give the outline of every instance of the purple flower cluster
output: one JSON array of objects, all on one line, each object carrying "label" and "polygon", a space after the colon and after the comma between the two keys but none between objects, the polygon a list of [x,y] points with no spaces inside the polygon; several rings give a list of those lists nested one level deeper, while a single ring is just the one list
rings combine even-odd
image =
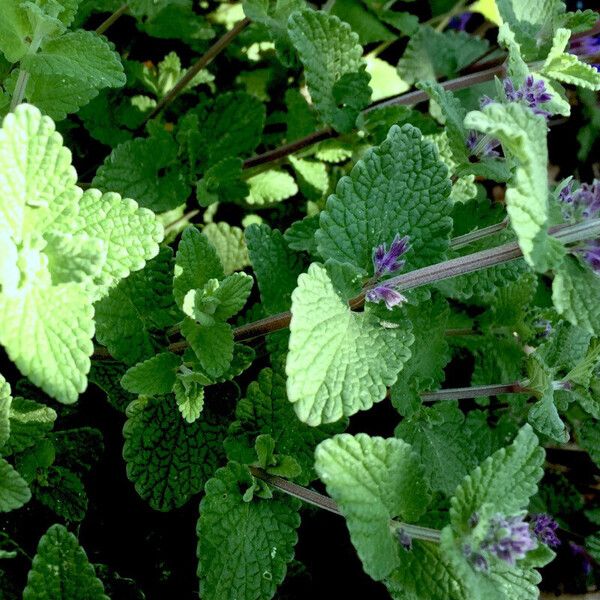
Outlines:
[{"label": "purple flower cluster", "polygon": [[549,515],[544,513],[532,515],[531,520],[531,524],[534,534],[539,541],[551,547],[557,547],[561,543],[556,534],[556,530],[558,529],[558,523]]},{"label": "purple flower cluster", "polygon": [[[595,35],[573,40],[570,45],[569,52],[577,56],[581,56],[600,55],[600,34]],[[590,63],[592,67],[600,71],[600,63]]]},{"label": "purple flower cluster", "polygon": [[[532,75],[528,75],[523,83],[519,88],[515,88],[513,81],[509,78],[503,79],[503,88],[507,102],[519,102],[528,106],[536,114],[542,115],[547,118],[552,114],[539,106],[547,102],[552,98],[551,94],[547,92],[545,84],[542,80],[536,80]],[[498,157],[499,153],[496,149],[500,146],[500,142],[496,139],[470,131],[466,140],[466,144],[472,155],[482,157]],[[494,100],[488,96],[484,95],[480,100],[480,105],[482,108],[494,102]]]},{"label": "purple flower cluster", "polygon": [[531,108],[534,113],[549,117],[550,113],[540,108],[540,105],[549,101],[553,97],[546,90],[545,83],[541,80],[535,80],[531,74],[526,77],[524,82],[520,87],[516,89],[512,81],[509,77],[503,81],[503,86],[506,97],[509,102],[522,102]]},{"label": "purple flower cluster", "polygon": [[402,239],[397,233],[388,251],[385,243],[381,244],[374,249],[373,254],[374,275],[378,277],[395,272],[402,268],[406,262],[400,258],[409,250],[409,237],[405,235]]},{"label": "purple flower cluster", "polygon": [[469,21],[473,15],[473,13],[467,11],[453,17],[448,24],[448,28],[460,31],[465,31]]},{"label": "purple flower cluster", "polygon": [[[383,276],[394,273],[403,268],[405,261],[401,258],[409,249],[409,237],[405,236],[401,238],[397,233],[389,248],[387,248],[385,243],[381,244],[374,249],[373,254],[374,279],[378,280]],[[406,301],[406,297],[396,290],[392,283],[384,281],[367,291],[365,296],[367,301],[374,303],[385,302],[387,308],[391,310],[395,306],[399,305]]]},{"label": "purple flower cluster", "polygon": [[[583,183],[577,190],[573,191],[573,181],[564,187],[559,194],[559,199],[563,204],[565,208],[563,212],[566,218],[572,218],[573,216],[580,215],[585,219],[595,218],[600,216],[600,180],[595,179],[592,184]],[[596,273],[600,274],[600,240],[591,240],[574,249],[576,250]]]},{"label": "purple flower cluster", "polygon": [[481,549],[495,556],[511,565],[515,564],[516,560],[524,558],[527,552],[535,548],[537,544],[530,531],[529,524],[525,522],[522,515],[518,515],[507,517],[501,514],[496,514],[490,521],[490,527],[486,537],[481,545]]}]

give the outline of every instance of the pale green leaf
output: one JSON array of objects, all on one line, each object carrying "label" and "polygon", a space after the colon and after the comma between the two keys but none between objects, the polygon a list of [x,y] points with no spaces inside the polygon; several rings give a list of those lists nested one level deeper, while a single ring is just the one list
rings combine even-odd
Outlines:
[{"label": "pale green leaf", "polygon": [[279,494],[270,499],[263,499],[256,496],[249,502],[243,497],[243,490],[253,486],[253,480],[246,468],[236,463],[231,463],[226,467],[218,470],[206,485],[206,494],[200,505],[200,516],[197,527],[200,587],[200,596],[206,600],[221,600],[227,598],[242,600],[270,600],[285,577],[288,563],[293,557],[297,536],[296,531],[300,524],[299,501]]},{"label": "pale green leaf", "polygon": [[547,127],[545,119],[540,115],[534,115],[530,109],[518,103],[505,104],[493,103],[478,111],[469,112],[465,120],[465,125],[499,139],[506,153],[519,162],[506,192],[507,211],[526,261],[533,267],[542,272],[556,265],[564,254],[561,245],[547,235],[549,210],[548,203],[547,168]]},{"label": "pale green leaf", "polygon": [[372,254],[375,247],[383,242],[390,244],[396,234],[409,235],[411,249],[406,255],[406,270],[417,268],[445,259],[452,222],[450,217],[451,203],[449,199],[450,186],[445,165],[439,160],[435,147],[429,142],[423,140],[419,130],[409,125],[393,126],[389,131],[387,139],[379,146],[371,149],[354,167],[349,176],[340,178],[335,194],[330,196],[320,218],[320,228],[316,234],[320,254],[325,258],[332,258],[342,262],[349,262],[372,273]]},{"label": "pale green leaf", "polygon": [[391,526],[391,520],[397,518],[401,521],[414,522],[425,512],[429,499],[428,486],[422,466],[408,444],[395,438],[387,439],[360,434],[355,435],[341,434],[319,444],[315,453],[315,467],[329,494],[337,503],[346,520],[352,541],[367,573],[376,580],[384,579],[400,564],[399,553],[404,552]]},{"label": "pale green leaf", "polygon": [[597,91],[600,90],[600,73],[592,66],[582,61],[575,55],[565,51],[569,43],[572,32],[568,29],[559,28],[555,33],[552,47],[541,69],[541,73],[546,76],[561,82]]},{"label": "pale green leaf", "polygon": [[93,351],[94,311],[87,295],[81,287],[73,282],[50,287],[22,289],[16,294],[9,296],[0,295],[0,342],[5,348],[10,358],[25,376],[50,395],[65,403],[74,403],[87,386],[87,374],[90,368],[90,357]]},{"label": "pale green leaf", "polygon": [[0,451],[2,451],[10,436],[10,414],[12,402],[11,388],[10,385],[0,373]]},{"label": "pale green leaf", "polygon": [[121,384],[125,390],[135,394],[144,395],[159,395],[169,393],[173,387],[176,380],[176,372],[181,364],[181,357],[169,352],[163,352],[132,367],[125,373],[121,380]]},{"label": "pale green leaf", "polygon": [[79,214],[86,220],[82,231],[92,238],[102,242],[104,260],[101,266],[101,272],[94,282],[98,288],[95,292],[96,298],[105,295],[110,287],[126,277],[133,271],[137,271],[143,268],[147,261],[155,257],[159,250],[158,244],[163,240],[163,228],[150,210],[139,208],[136,202],[114,193],[102,194],[97,190],[89,189],[83,195],[79,204]]},{"label": "pale green leaf", "polygon": [[573,325],[580,327],[594,335],[600,335],[600,278],[595,273],[576,258],[568,256],[563,262],[560,268],[555,275],[552,286],[552,297],[555,308],[562,315]]},{"label": "pale green leaf", "polygon": [[318,201],[325,195],[329,187],[329,178],[326,165],[321,162],[310,160],[297,158],[292,155],[288,158],[294,169],[301,192],[308,200]]},{"label": "pale green leaf", "polygon": [[47,406],[31,400],[26,400],[20,397],[15,397],[12,401],[10,412],[10,437],[2,449],[2,454],[7,455],[20,452],[32,446],[45,437],[47,433],[51,431],[57,416],[56,412],[51,408]]},{"label": "pale green leaf", "polygon": [[63,526],[57,524],[50,527],[40,540],[28,576],[27,585],[23,593],[23,600],[63,600],[67,598],[71,600],[109,600],[105,594],[102,582],[96,576],[94,568],[90,563],[86,554],[74,535]]},{"label": "pale green leaf", "polygon": [[200,492],[206,480],[212,474],[222,458],[222,440],[226,431],[218,420],[204,410],[201,418],[190,425],[181,418],[173,394],[160,397],[142,398],[133,402],[128,408],[128,418],[123,430],[125,440],[123,456],[127,464],[127,477],[134,483],[137,493],[156,510],[167,511],[184,505],[191,496]]},{"label": "pale green leaf", "polygon": [[19,508],[28,502],[31,497],[31,493],[25,481],[10,463],[0,457],[0,512],[8,512]]},{"label": "pale green leaf", "polygon": [[244,232],[238,227],[232,226],[225,222],[220,222],[216,223],[210,223],[203,228],[202,232],[209,240],[211,244],[215,249],[223,267],[224,274],[227,275],[244,268],[249,264],[248,252],[244,238]]},{"label": "pale green leaf", "polygon": [[249,188],[249,192],[245,199],[248,204],[258,208],[279,202],[293,196],[298,192],[298,188],[293,178],[285,171],[271,169],[250,177],[247,181]]},{"label": "pale green leaf", "polygon": [[[369,78],[364,71],[366,65],[362,57],[362,48],[357,34],[353,32],[349,25],[335,16],[319,11],[303,11],[292,14],[288,22],[288,32],[304,66],[307,84],[313,103],[324,121],[332,125],[337,131],[344,132],[352,129],[359,112],[369,100],[371,91],[368,85]],[[334,94],[335,87],[345,75],[362,77],[356,80],[359,104],[337,103]]]},{"label": "pale green leaf", "polygon": [[[298,286],[292,296],[292,314],[289,349],[286,366],[288,396],[301,420],[310,425],[333,422],[368,408],[385,397],[387,387],[395,383],[399,371],[410,356],[410,347],[414,340],[409,323],[393,324],[382,323],[373,311],[367,307],[364,313],[353,313],[335,291],[324,267],[314,263],[298,280]],[[316,338],[320,344],[313,344]]]},{"label": "pale green leaf", "polygon": [[179,373],[173,386],[173,390],[179,411],[187,423],[193,423],[200,415],[204,406],[204,386],[213,382],[200,373],[193,372],[189,373]]}]

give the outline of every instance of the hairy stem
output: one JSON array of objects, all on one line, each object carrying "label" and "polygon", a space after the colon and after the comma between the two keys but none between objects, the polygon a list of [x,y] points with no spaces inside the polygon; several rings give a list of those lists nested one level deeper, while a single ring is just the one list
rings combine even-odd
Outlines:
[{"label": "hairy stem", "polygon": [[423,402],[435,402],[443,400],[449,400],[468,399],[482,397],[495,396],[501,394],[531,393],[532,391],[526,384],[529,382],[517,382],[508,384],[498,384],[475,386],[470,387],[442,389],[434,392],[426,392],[419,395]]},{"label": "hairy stem", "polygon": [[[31,74],[21,67],[19,73],[11,101],[9,110],[12,111],[23,101],[28,81]],[[42,26],[38,25],[26,54],[30,56],[36,54],[43,40],[43,31]]]},{"label": "hairy stem", "polygon": [[[343,516],[336,503],[329,497],[318,493],[314,491],[298,485],[278,476],[274,476],[267,473],[261,468],[250,466],[249,469],[253,476],[265,482],[279,490],[302,501],[337,515]],[[412,538],[435,542],[439,543],[440,537],[440,532],[439,530],[398,522],[393,523],[395,529],[401,529]]]},{"label": "hairy stem", "polygon": [[99,35],[103,34],[122,16],[129,10],[129,6],[125,3],[117,9],[104,21],[99,25],[95,31]]},{"label": "hairy stem", "polygon": [[493,235],[505,229],[509,224],[508,217],[502,221],[493,225],[484,228],[478,229],[463,235],[455,237],[451,241],[450,245],[452,249],[459,249],[472,243],[480,240],[491,235]]},{"label": "hairy stem", "polygon": [[212,45],[207,51],[185,74],[169,92],[158,103],[154,109],[147,118],[146,122],[156,116],[167,106],[174,101],[179,94],[199,72],[209,64],[249,25],[250,21],[248,18],[244,18],[235,25],[231,30],[227,32]]}]

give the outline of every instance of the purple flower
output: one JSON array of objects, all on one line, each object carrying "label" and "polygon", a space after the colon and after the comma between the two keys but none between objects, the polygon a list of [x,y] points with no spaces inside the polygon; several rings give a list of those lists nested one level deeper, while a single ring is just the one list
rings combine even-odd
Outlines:
[{"label": "purple flower", "polygon": [[575,252],[582,255],[583,258],[596,273],[600,275],[600,240],[592,240],[587,242],[583,245],[575,249]]},{"label": "purple flower", "polygon": [[402,239],[397,233],[388,251],[384,242],[374,249],[373,254],[373,263],[376,277],[395,272],[404,266],[405,262],[399,258],[409,250],[409,237],[405,235]]},{"label": "purple flower", "polygon": [[582,567],[585,575],[587,575],[591,572],[592,568],[592,563],[589,555],[585,548],[571,541],[570,540],[569,545],[571,551],[574,556],[580,556],[582,561]]},{"label": "purple flower", "polygon": [[406,297],[396,290],[391,283],[384,282],[366,292],[366,300],[373,303],[378,303],[383,300],[390,311],[393,308],[407,301]]},{"label": "purple flower", "polygon": [[489,572],[489,566],[488,562],[484,556],[480,553],[474,552],[469,544],[465,544],[463,548],[463,554],[465,557],[471,564],[476,571],[485,572]]},{"label": "purple flower", "polygon": [[556,534],[556,530],[558,529],[558,523],[549,515],[544,513],[532,515],[531,520],[531,525],[533,529],[533,532],[539,541],[551,547],[557,547],[561,543]]},{"label": "purple flower", "polygon": [[568,184],[564,186],[560,192],[558,197],[560,201],[566,204],[572,205],[574,202],[573,189],[573,179]]},{"label": "purple flower", "polygon": [[499,152],[496,149],[500,144],[499,140],[485,136],[474,131],[470,131],[467,139],[466,144],[472,155],[483,157],[496,157],[500,156]]},{"label": "purple flower", "polygon": [[481,549],[495,556],[513,566],[518,559],[524,558],[527,552],[535,548],[537,544],[530,531],[529,526],[523,519],[523,515],[518,515],[506,517],[500,513],[490,519],[490,526],[486,537],[481,545]]},{"label": "purple flower", "polygon": [[600,180],[595,179],[592,184],[584,183],[573,195],[573,199],[575,206],[583,207],[582,215],[586,218],[595,217],[600,210]]},{"label": "purple flower", "polygon": [[448,24],[449,29],[454,29],[460,31],[465,31],[467,24],[471,17],[472,17],[473,13],[469,12],[464,12],[460,14],[453,17]]},{"label": "purple flower", "polygon": [[543,80],[536,80],[530,73],[526,78],[523,84],[516,90],[514,84],[510,78],[503,80],[503,86],[506,98],[510,102],[523,102],[532,109],[535,114],[539,114],[547,117],[551,114],[538,106],[552,99],[552,97],[546,90],[545,84]]},{"label": "purple flower", "polygon": [[577,56],[581,56],[592,55],[600,53],[600,35],[593,35],[573,40],[570,45],[569,52]]}]

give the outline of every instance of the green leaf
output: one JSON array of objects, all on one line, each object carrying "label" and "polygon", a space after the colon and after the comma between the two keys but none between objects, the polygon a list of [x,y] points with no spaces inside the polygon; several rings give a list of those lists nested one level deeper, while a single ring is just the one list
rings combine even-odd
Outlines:
[{"label": "green leaf", "polygon": [[27,41],[27,36],[31,34],[31,24],[28,18],[26,11],[21,8],[21,3],[16,1],[11,0],[3,2],[2,9],[3,13],[3,17],[0,23],[0,51],[10,63],[14,63],[18,61],[25,55],[29,48]]},{"label": "green leaf", "polygon": [[124,390],[120,384],[120,381],[127,369],[126,365],[120,362],[108,360],[92,361],[92,366],[88,378],[90,383],[95,384],[100,390],[106,394],[107,401],[117,410],[124,413],[126,408],[135,398],[135,396]]},{"label": "green leaf", "polygon": [[556,273],[552,286],[552,300],[557,311],[562,315],[573,325],[580,327],[594,335],[600,335],[600,278],[590,269],[573,256],[567,256],[560,268]]},{"label": "green leaf", "polygon": [[149,262],[143,270],[132,274],[110,291],[109,295],[95,304],[96,334],[98,341],[107,347],[112,357],[130,366],[155,354],[155,349],[162,347],[162,336],[157,333],[173,324],[179,320],[171,291],[172,287],[173,260],[172,251],[168,248],[163,248],[157,257]]},{"label": "green leaf", "polygon": [[559,28],[554,34],[553,45],[544,63],[540,72],[544,75],[561,82],[574,85],[595,91],[600,90],[600,73],[592,66],[580,60],[576,55],[565,52],[570,40],[571,34],[571,30]]},{"label": "green leaf", "polygon": [[19,508],[28,502],[31,497],[31,493],[25,481],[10,463],[0,457],[0,512],[8,512]]},{"label": "green leaf", "polygon": [[303,474],[296,479],[302,484],[308,484],[315,476],[313,471],[314,451],[317,444],[333,434],[341,431],[344,422],[326,426],[310,427],[298,420],[291,405],[287,399],[285,378],[277,372],[270,369],[264,369],[260,372],[257,380],[249,385],[245,398],[238,402],[236,409],[236,420],[230,425],[225,445],[229,459],[251,464],[255,460],[254,445],[255,438],[262,434],[270,435],[275,442],[275,450],[277,454],[291,456],[300,464]]},{"label": "green leaf", "polygon": [[315,469],[325,484],[329,495],[334,499],[346,520],[352,541],[363,564],[364,570],[376,581],[386,577],[400,564],[399,553],[403,551],[391,525],[391,520],[397,518],[403,521],[414,522],[425,512],[429,501],[428,485],[421,465],[408,444],[395,438],[387,439],[360,434],[355,435],[341,434],[319,444],[315,453]]},{"label": "green leaf", "polygon": [[395,435],[409,444],[420,458],[431,485],[432,490],[451,495],[461,481],[477,463],[473,450],[473,445],[465,425],[465,416],[455,403],[441,402],[429,408],[423,407],[418,413],[402,421],[395,430]]},{"label": "green leaf", "polygon": [[0,373],[0,451],[2,451],[4,446],[9,439],[11,430],[10,425],[10,416],[12,401],[11,389],[10,385]]},{"label": "green leaf", "polygon": [[490,135],[500,140],[506,153],[515,158],[518,162],[513,178],[509,183],[506,193],[507,211],[526,261],[538,271],[543,272],[558,264],[564,253],[562,246],[547,235],[549,209],[548,204],[547,171],[547,127],[545,119],[540,115],[534,115],[529,108],[517,103],[505,104],[493,103],[478,111],[469,112],[465,120],[466,126]]},{"label": "green leaf", "polygon": [[204,409],[202,418],[189,425],[182,419],[173,396],[167,395],[162,397],[141,398],[128,406],[128,419],[123,428],[124,439],[123,456],[127,464],[127,477],[134,483],[137,493],[156,510],[167,511],[180,507],[201,490],[205,482],[222,459],[222,443],[225,433],[224,426]]},{"label": "green leaf", "polygon": [[173,386],[173,390],[179,411],[187,423],[193,423],[200,415],[204,406],[204,386],[213,383],[201,373],[191,372],[177,374],[176,381]]},{"label": "green leaf", "polygon": [[138,138],[125,142],[114,149],[98,170],[92,182],[93,186],[105,191],[115,191],[126,197],[135,199],[141,206],[157,212],[162,212],[173,209],[186,201],[190,192],[178,155],[178,147],[172,137],[164,131],[149,138]]},{"label": "green leaf", "polygon": [[304,217],[301,221],[295,221],[283,234],[289,248],[296,251],[303,251],[313,255],[317,255],[317,244],[315,238],[315,234],[319,227],[319,214]]},{"label": "green leaf", "polygon": [[441,77],[452,78],[456,76],[460,70],[470,64],[485,53],[489,46],[487,40],[478,38],[461,31],[454,31],[438,32],[428,25],[422,25],[416,34],[411,36],[409,43],[402,57],[398,63],[398,71],[401,78],[409,84],[427,80],[434,81]]},{"label": "green leaf", "polygon": [[528,415],[528,422],[542,433],[561,443],[566,443],[569,439],[569,434],[564,423],[560,417],[554,399],[553,377],[554,373],[533,353],[529,358],[528,363],[529,386],[533,389],[539,399],[530,409]]},{"label": "green leaf", "polygon": [[15,397],[10,408],[10,436],[2,450],[2,454],[6,456],[12,454],[20,452],[36,444],[39,440],[43,439],[52,428],[57,416],[56,412],[51,408],[32,400],[26,400],[19,397]]},{"label": "green leaf", "polygon": [[407,307],[407,314],[413,326],[415,341],[411,348],[411,356],[400,372],[397,382],[393,385],[390,391],[392,402],[403,416],[409,416],[421,405],[420,392],[435,390],[444,379],[444,368],[451,358],[445,334],[449,313],[447,302],[438,296],[429,301],[421,302],[417,307]]},{"label": "green leaf", "polygon": [[10,358],[24,375],[50,395],[65,403],[74,403],[87,386],[87,374],[90,368],[90,357],[93,351],[94,312],[88,297],[84,290],[74,282],[49,287],[23,289],[11,296],[0,295],[0,342],[5,348]]},{"label": "green leaf", "polygon": [[329,178],[326,165],[321,162],[310,160],[297,158],[293,155],[288,158],[294,169],[301,192],[308,200],[318,201],[327,193],[329,186]]},{"label": "green leaf", "polygon": [[23,600],[60,600],[67,598],[74,600],[109,600],[105,594],[102,583],[96,576],[94,568],[90,563],[86,554],[74,535],[63,526],[57,524],[50,527],[40,540],[31,568],[28,575],[27,585],[23,593]]},{"label": "green leaf", "polygon": [[224,598],[235,598],[239,600],[268,600],[274,596],[277,587],[285,577],[288,563],[293,557],[297,536],[296,531],[300,524],[299,510],[300,504],[298,500],[281,495],[268,500],[255,497],[249,502],[245,501],[242,490],[253,485],[253,481],[246,468],[236,463],[231,463],[226,467],[218,470],[206,485],[206,494],[200,505],[200,516],[197,527],[200,587],[201,598],[208,600],[220,600]]},{"label": "green leaf", "polygon": [[332,258],[342,262],[349,262],[372,273],[372,254],[375,247],[384,242],[390,244],[396,234],[409,235],[411,250],[406,256],[406,271],[443,260],[446,254],[452,222],[450,218],[451,203],[449,199],[450,189],[446,168],[440,160],[433,145],[423,140],[420,131],[408,124],[401,127],[393,126],[382,144],[369,150],[355,165],[349,176],[340,178],[335,193],[328,198],[325,211],[321,213],[320,228],[316,234],[319,252],[325,259]]},{"label": "green leaf", "polygon": [[293,178],[285,171],[271,169],[252,176],[248,178],[249,192],[245,199],[248,204],[260,208],[276,203],[291,197],[298,193],[298,188]]},{"label": "green leaf", "polygon": [[205,173],[203,178],[198,183],[196,189],[196,195],[200,206],[206,207],[218,201],[225,202],[233,202],[242,200],[249,194],[249,188],[247,183],[242,180],[242,166],[243,162],[240,158],[230,157],[224,159],[210,167]]},{"label": "green leaf", "polygon": [[211,244],[215,249],[223,267],[224,274],[227,275],[244,268],[249,264],[248,252],[244,238],[244,232],[238,227],[232,226],[225,222],[210,223],[203,228],[202,232],[209,240]]},{"label": "green leaf", "polygon": [[146,396],[159,395],[168,393],[171,391],[176,380],[176,372],[181,364],[181,357],[169,352],[163,352],[132,367],[125,373],[121,380],[121,385],[128,391],[132,393]]},{"label": "green leaf", "polygon": [[158,255],[159,245],[163,238],[163,227],[150,210],[139,208],[136,202],[114,193],[101,194],[98,190],[90,189],[84,193],[79,203],[79,216],[86,220],[80,231],[102,243],[102,254],[103,260],[100,266],[100,274],[94,280],[96,298],[103,296],[120,280],[126,278],[131,272],[141,270],[148,261]]},{"label": "green leaf", "polygon": [[232,361],[234,344],[232,328],[228,323],[216,322],[211,325],[199,325],[187,317],[183,322],[181,332],[192,348],[201,366],[210,377],[217,378],[226,372]]},{"label": "green leaf", "polygon": [[88,506],[88,498],[83,483],[78,475],[66,468],[59,466],[51,466],[45,475],[43,482],[39,481],[33,483],[32,490],[36,499],[65,520],[78,522],[83,520],[86,514]]},{"label": "green leaf", "polygon": [[457,538],[471,531],[470,520],[473,514],[481,510],[484,505],[489,504],[495,512],[512,515],[527,507],[530,498],[537,490],[537,485],[543,474],[544,450],[539,446],[538,439],[529,425],[525,425],[521,429],[511,445],[497,451],[467,476],[458,487],[452,500],[450,514],[452,531]]},{"label": "green leaf", "polygon": [[252,224],[245,230],[245,234],[251,263],[255,273],[260,291],[263,306],[268,315],[283,311],[288,310],[291,304],[291,294],[296,286],[297,278],[303,267],[297,255],[289,250],[283,236],[279,230],[273,230],[266,224]]},{"label": "green leaf", "polygon": [[190,226],[184,230],[176,253],[175,266],[175,274],[173,282],[173,294],[178,306],[182,309],[185,296],[191,290],[203,288],[210,279],[222,279],[225,275],[216,251],[207,238],[195,226]]},{"label": "green leaf", "polygon": [[381,41],[389,41],[395,39],[394,34],[371,12],[367,10],[363,3],[358,0],[343,0],[334,2],[331,13],[350,25],[355,32],[359,34],[360,43],[364,45],[369,43]]},{"label": "green leaf", "polygon": [[[341,133],[350,131],[353,127],[360,110],[368,103],[370,96],[369,79],[364,70],[366,66],[362,57],[362,48],[357,34],[353,32],[349,25],[335,16],[319,11],[301,11],[291,15],[288,22],[288,33],[304,66],[307,85],[313,102],[322,119]],[[360,102],[347,104],[337,102],[334,96],[334,89],[344,75],[360,76],[355,82]]]},{"label": "green leaf", "polygon": [[600,426],[598,422],[599,421],[590,420],[586,421],[576,428],[576,434],[577,440],[580,446],[589,453],[590,457],[596,465],[600,465]]},{"label": "green leaf", "polygon": [[368,306],[364,313],[353,313],[337,294],[324,267],[314,263],[298,280],[298,286],[292,296],[292,319],[290,325],[290,341],[286,367],[288,396],[301,420],[310,425],[333,422],[367,408],[386,397],[386,387],[395,383],[399,371],[410,356],[410,347],[414,340],[408,321],[386,326]]}]

